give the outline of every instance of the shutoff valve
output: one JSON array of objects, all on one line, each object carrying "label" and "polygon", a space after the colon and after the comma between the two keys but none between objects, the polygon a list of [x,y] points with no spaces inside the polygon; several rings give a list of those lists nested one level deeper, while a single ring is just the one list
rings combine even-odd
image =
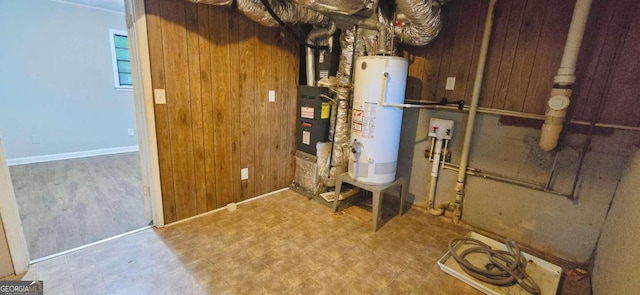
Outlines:
[{"label": "shutoff valve", "polygon": [[452,138],[452,134],[454,125],[454,121],[436,118],[431,118],[430,121],[428,136],[436,138],[436,139],[449,140]]}]

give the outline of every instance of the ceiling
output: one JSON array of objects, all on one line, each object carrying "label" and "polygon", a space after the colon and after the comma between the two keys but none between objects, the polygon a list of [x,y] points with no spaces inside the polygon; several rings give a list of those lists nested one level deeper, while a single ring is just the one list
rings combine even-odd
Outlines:
[{"label": "ceiling", "polygon": [[124,12],[124,0],[65,0],[61,2],[75,3],[88,6],[106,9],[120,12]]}]

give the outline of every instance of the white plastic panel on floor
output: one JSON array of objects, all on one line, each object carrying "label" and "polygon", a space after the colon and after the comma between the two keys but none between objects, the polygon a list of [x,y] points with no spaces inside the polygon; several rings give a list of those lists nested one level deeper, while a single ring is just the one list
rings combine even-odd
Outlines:
[{"label": "white plastic panel on floor", "polygon": [[[517,284],[510,286],[498,286],[479,281],[465,273],[451,255],[448,251],[438,262],[438,264],[441,270],[459,279],[471,286],[487,294],[498,295],[525,295],[530,294]],[[540,287],[541,295],[556,295],[559,284],[562,268],[540,258],[522,252],[527,260],[526,272],[537,284]],[[475,239],[489,245],[492,249],[507,250],[504,244],[474,232],[470,232],[464,237]],[[483,265],[487,263],[488,259],[479,255],[470,255],[466,258],[474,265]],[[454,246],[454,250],[459,253],[472,246],[459,243]]]}]

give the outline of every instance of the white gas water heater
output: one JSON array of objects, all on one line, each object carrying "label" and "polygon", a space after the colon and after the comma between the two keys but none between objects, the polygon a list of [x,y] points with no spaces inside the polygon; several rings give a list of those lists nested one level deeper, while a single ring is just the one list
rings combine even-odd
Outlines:
[{"label": "white gas water heater", "polygon": [[364,183],[378,185],[390,183],[395,180],[403,110],[399,107],[389,106],[395,104],[402,104],[404,99],[408,65],[406,58],[390,56],[363,56],[356,59],[351,134],[351,155],[349,161],[349,175],[356,180]]}]

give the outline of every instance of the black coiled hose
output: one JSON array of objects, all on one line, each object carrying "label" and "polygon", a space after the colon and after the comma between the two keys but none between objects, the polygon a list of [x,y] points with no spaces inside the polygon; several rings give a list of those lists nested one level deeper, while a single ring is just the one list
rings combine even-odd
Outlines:
[{"label": "black coiled hose", "polygon": [[[457,238],[449,241],[449,251],[454,259],[458,262],[463,271],[474,278],[487,283],[500,286],[508,286],[516,283],[521,286],[524,290],[532,294],[540,294],[540,289],[537,284],[533,281],[526,272],[527,261],[521,252],[515,241],[508,239],[504,242],[508,251],[500,250],[494,250],[488,245],[480,241],[469,238]],[[491,263],[481,268],[477,267],[470,263],[465,257],[471,253],[476,253],[486,254]],[[459,247],[466,244],[471,246],[458,254],[454,247]]]}]

